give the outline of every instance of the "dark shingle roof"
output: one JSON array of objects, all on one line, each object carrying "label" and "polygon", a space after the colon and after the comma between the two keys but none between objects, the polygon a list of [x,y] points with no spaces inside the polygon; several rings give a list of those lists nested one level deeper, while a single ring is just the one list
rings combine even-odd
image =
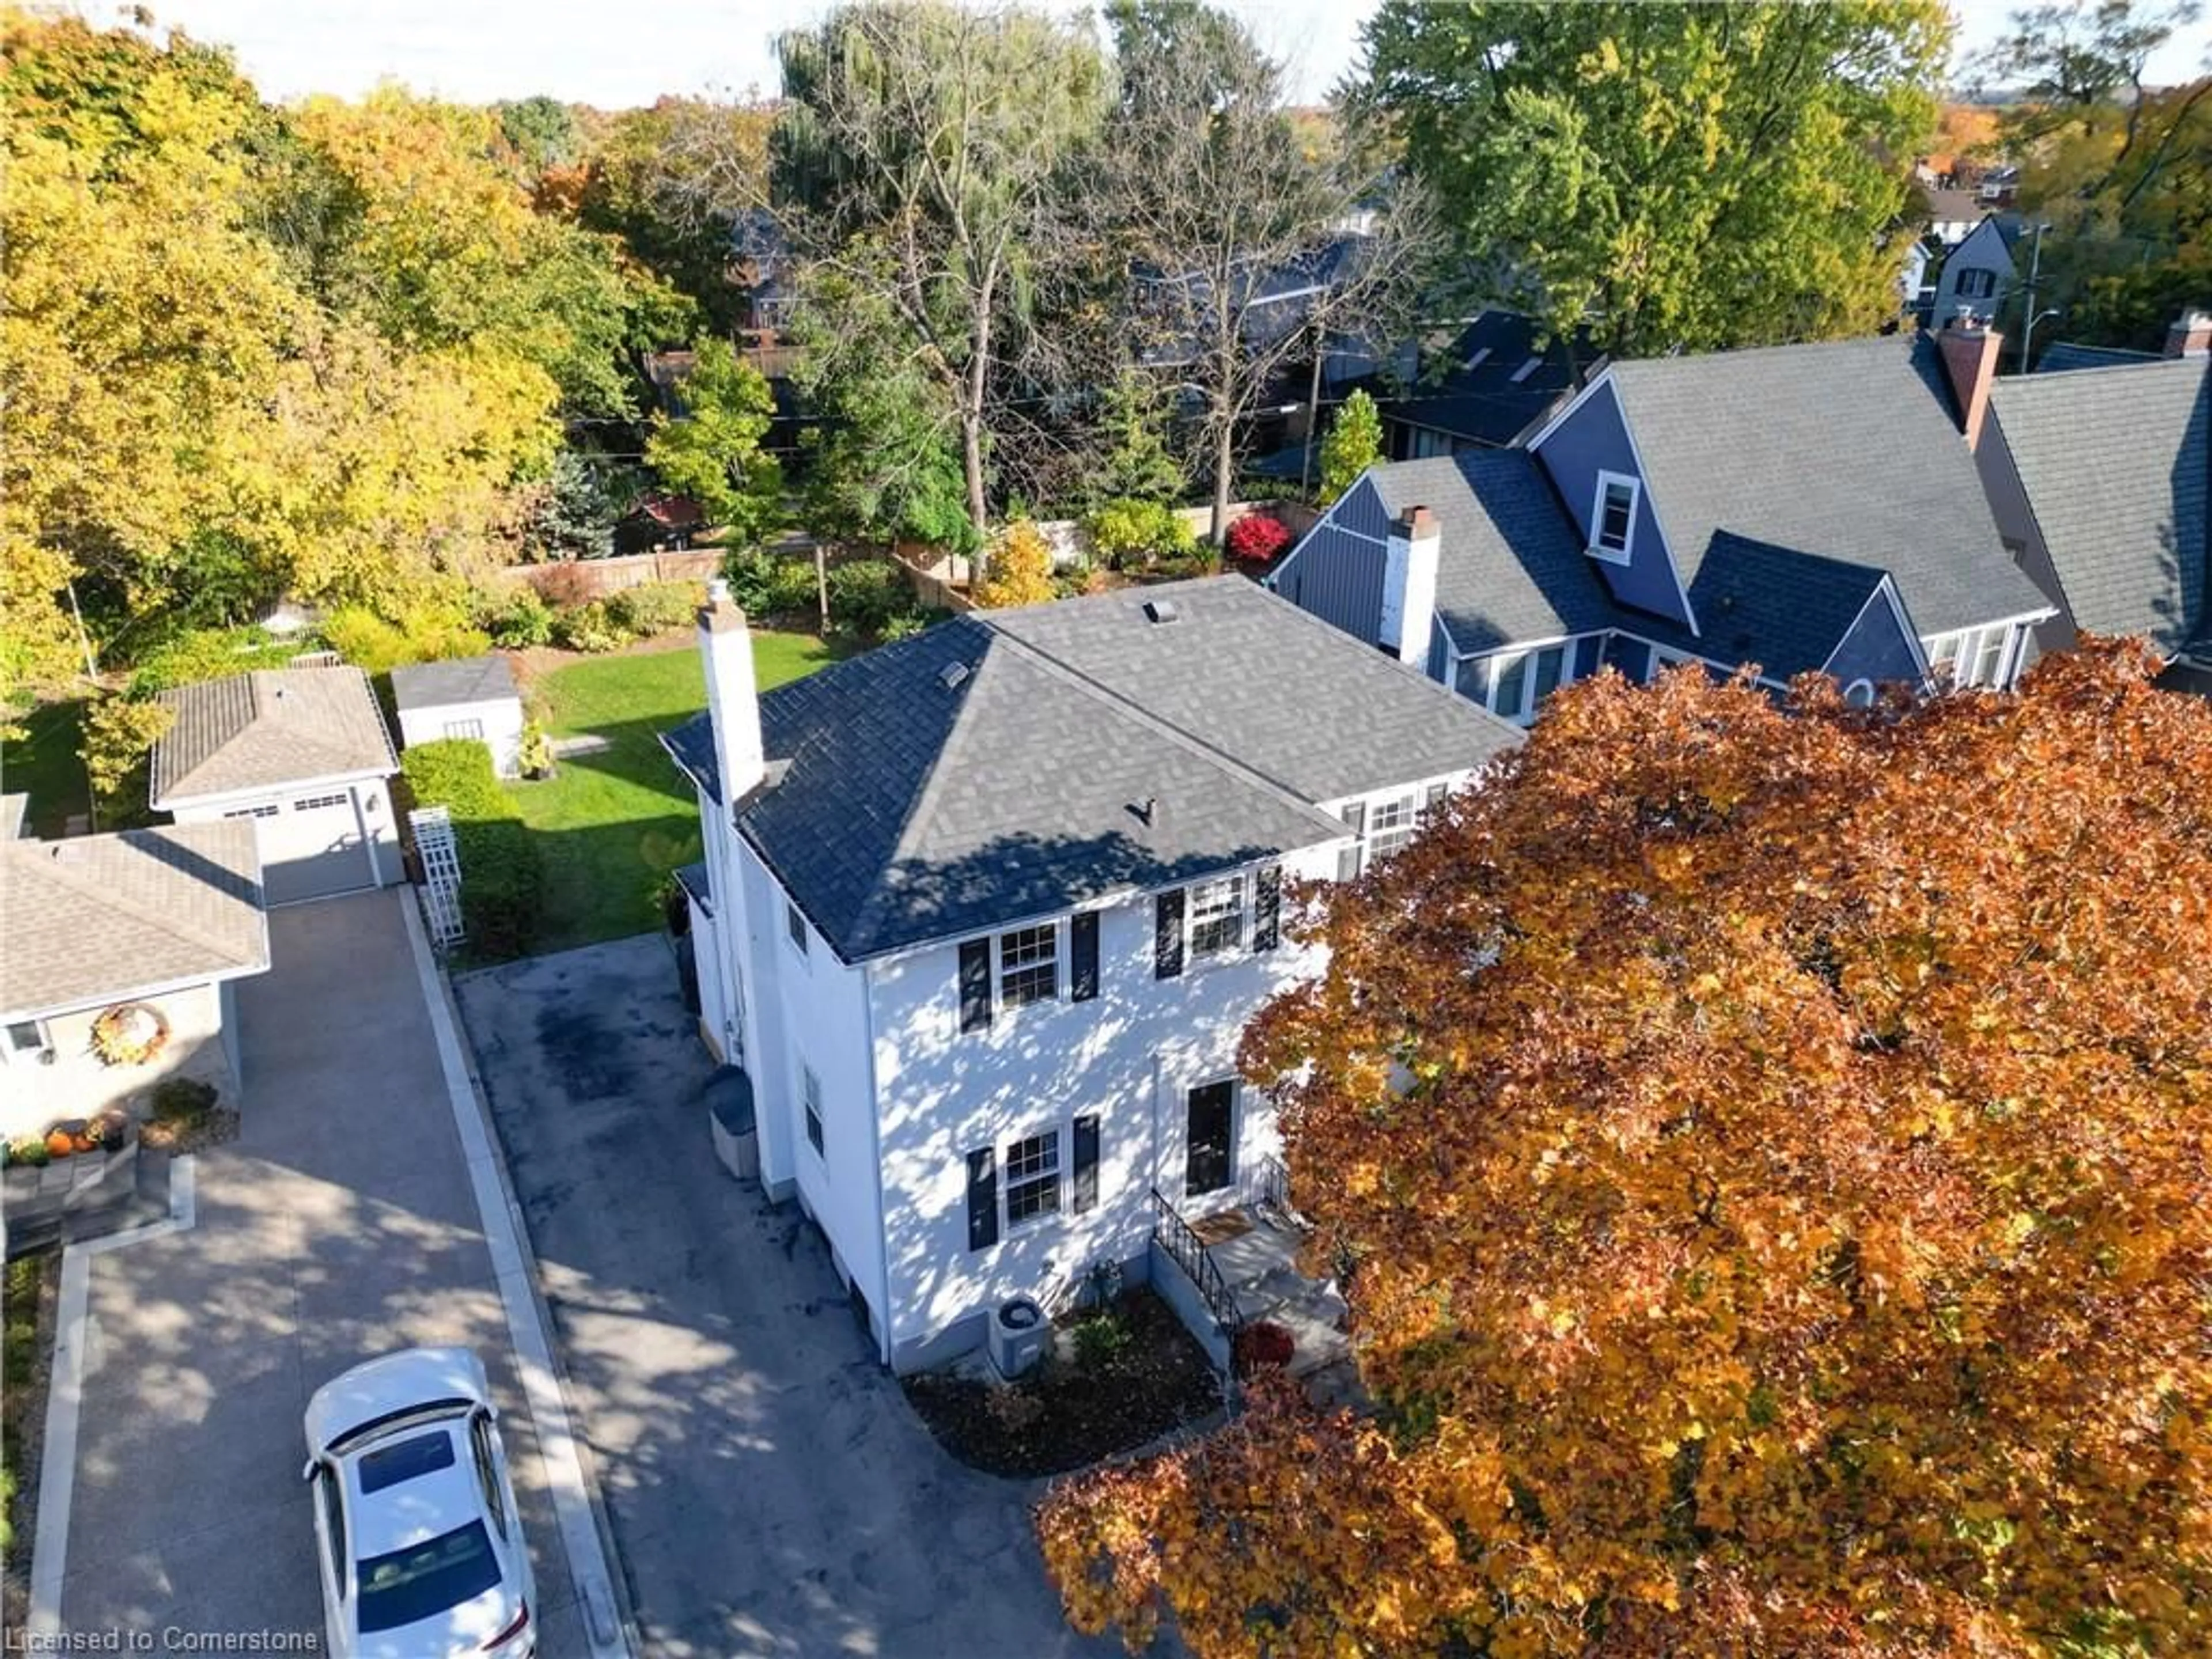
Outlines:
[{"label": "dark shingle roof", "polygon": [[260,866],[255,828],[248,819],[224,819],[48,842],[18,841],[0,847],[0,1015],[14,1018],[144,994],[162,986],[258,972],[269,967],[269,948],[259,884]]},{"label": "dark shingle roof", "polygon": [[[1519,313],[1493,309],[1484,312],[1436,356],[1450,366],[1437,375],[1435,361],[1425,362],[1420,380],[1406,396],[1384,399],[1380,411],[1391,420],[1446,433],[1480,445],[1502,448],[1521,439],[1577,389],[1583,376],[1601,360],[1583,333],[1572,343],[1555,337],[1539,352],[1536,323]],[[1532,356],[1540,356],[1539,366],[1521,380],[1514,378]]]},{"label": "dark shingle roof", "polygon": [[2171,654],[2212,629],[2207,611],[2208,488],[2212,488],[2212,358],[2197,357],[2000,380],[1992,390],[1990,417],[2014,460],[2076,628],[2096,634],[2145,635]]},{"label": "dark shingle roof", "polygon": [[1699,636],[1667,618],[1639,613],[1620,617],[1626,632],[1731,665],[1756,665],[1766,677],[1779,681],[1825,665],[1881,581],[1883,571],[1808,555],[1724,533],[1718,535],[1689,593],[1704,631]]},{"label": "dark shingle roof", "polygon": [[[766,757],[787,769],[740,814],[739,828],[841,957],[848,961],[1055,909],[1115,891],[1164,885],[1341,836],[1344,828],[1316,803],[1475,767],[1521,740],[1513,728],[1238,577],[1133,590],[1008,611],[964,616],[773,690],[761,699]],[[665,737],[671,755],[719,800],[711,730],[703,715]],[[1173,605],[1176,621],[1148,621],[1146,605]]]},{"label": "dark shingle roof", "polygon": [[1913,623],[1924,635],[2049,608],[2004,550],[1970,454],[1948,411],[1932,343],[1919,338],[1884,337],[1616,363],[1608,369],[1642,458],[1650,498],[1685,585],[1695,593],[1703,566],[1723,535],[1893,574]]},{"label": "dark shingle roof", "polygon": [[1614,624],[1618,615],[1535,458],[1524,451],[1481,452],[1378,466],[1367,474],[1387,514],[1395,519],[1416,506],[1428,506],[1437,518],[1440,533],[1437,609],[1460,653],[1473,654],[1509,643],[1603,629]]},{"label": "dark shingle roof", "polygon": [[492,653],[465,659],[402,665],[392,670],[391,678],[396,707],[403,710],[510,699],[519,696],[509,661],[502,655]]},{"label": "dark shingle roof", "polygon": [[356,667],[260,671],[181,687],[161,694],[160,701],[175,711],[177,720],[153,749],[149,795],[152,806],[164,810],[172,800],[271,787],[359,774],[387,774],[398,769],[396,757],[367,677]]}]

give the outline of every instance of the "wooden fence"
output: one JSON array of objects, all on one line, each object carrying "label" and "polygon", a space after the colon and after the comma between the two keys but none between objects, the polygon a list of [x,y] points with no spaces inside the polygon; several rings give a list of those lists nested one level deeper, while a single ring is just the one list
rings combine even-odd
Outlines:
[{"label": "wooden fence", "polygon": [[720,572],[724,550],[710,549],[647,553],[599,559],[565,561],[507,567],[502,574],[507,579],[528,584],[544,596],[569,603],[598,599],[633,587],[659,582],[709,580]]}]

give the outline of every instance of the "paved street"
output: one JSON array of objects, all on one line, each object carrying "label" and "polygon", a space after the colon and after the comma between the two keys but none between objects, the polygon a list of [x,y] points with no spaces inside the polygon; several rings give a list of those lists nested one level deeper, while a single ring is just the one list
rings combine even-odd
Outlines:
[{"label": "paved street", "polygon": [[586,1650],[566,1559],[557,1543],[532,1427],[518,1386],[505,1321],[399,907],[406,899],[387,892],[271,912],[274,970],[239,987],[245,1085],[242,1136],[197,1158],[197,1225],[92,1258],[83,1397],[61,1611],[65,1627],[83,1633],[124,1628],[222,1632],[322,1630],[309,1498],[301,1482],[302,1410],[313,1388],[356,1361],[413,1343],[463,1342],[483,1357],[499,1402],[535,1566],[546,1659]]},{"label": "paved street", "polygon": [[943,1455],[875,1358],[842,1295],[823,1244],[794,1209],[773,1210],[715,1164],[699,1093],[710,1066],[678,998],[675,969],[662,939],[650,935],[477,973],[457,987],[556,1319],[576,1430],[592,1450],[648,1652],[671,1659],[736,1659],[739,1656],[878,1655],[887,1659],[1019,1659],[1121,1650],[1079,1640],[1062,1623],[1029,1530],[1034,1486],[973,1474]]}]

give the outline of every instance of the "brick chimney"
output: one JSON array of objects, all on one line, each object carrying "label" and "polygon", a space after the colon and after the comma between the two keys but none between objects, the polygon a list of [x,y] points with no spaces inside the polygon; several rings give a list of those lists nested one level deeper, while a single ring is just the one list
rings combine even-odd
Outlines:
[{"label": "brick chimney", "polygon": [[718,770],[725,808],[732,808],[764,780],[764,745],[746,616],[730,597],[726,582],[718,579],[710,584],[708,600],[697,613],[699,644],[706,680]]},{"label": "brick chimney", "polygon": [[1960,409],[1961,427],[1970,451],[1976,449],[1987,412],[1990,390],[1996,371],[2002,336],[1971,317],[1960,317],[1946,324],[1937,338],[1947,375]]},{"label": "brick chimney", "polygon": [[1427,506],[1415,506],[1390,526],[1387,544],[1378,645],[1398,659],[1426,672],[1436,605],[1441,534],[1437,519]]},{"label": "brick chimney", "polygon": [[2167,359],[2204,356],[2212,351],[2212,314],[2201,308],[2192,307],[2185,310],[2168,329],[2163,354]]}]

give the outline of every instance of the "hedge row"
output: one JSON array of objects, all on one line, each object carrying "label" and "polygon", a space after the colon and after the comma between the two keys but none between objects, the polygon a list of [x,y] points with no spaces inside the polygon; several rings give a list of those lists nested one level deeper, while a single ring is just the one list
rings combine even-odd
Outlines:
[{"label": "hedge row", "polygon": [[460,901],[470,945],[475,953],[501,959],[526,954],[533,939],[539,910],[542,874],[536,843],[495,775],[489,750],[484,744],[470,739],[446,739],[409,746],[403,757],[403,773],[417,806],[446,806],[453,822],[462,875]]}]

